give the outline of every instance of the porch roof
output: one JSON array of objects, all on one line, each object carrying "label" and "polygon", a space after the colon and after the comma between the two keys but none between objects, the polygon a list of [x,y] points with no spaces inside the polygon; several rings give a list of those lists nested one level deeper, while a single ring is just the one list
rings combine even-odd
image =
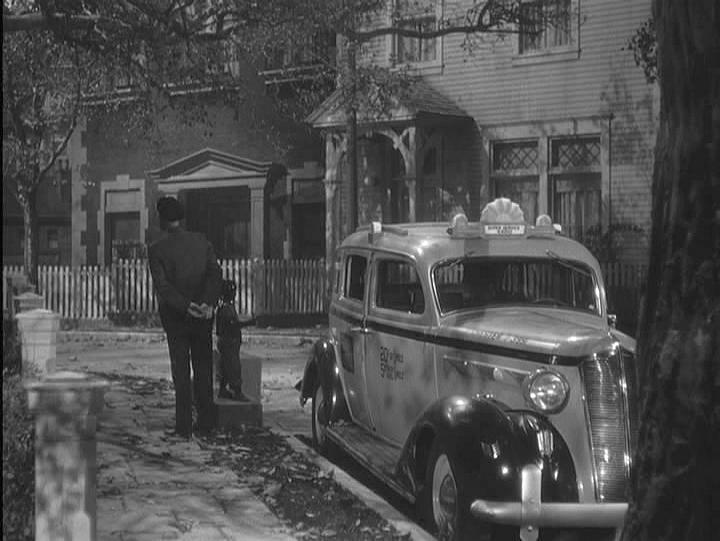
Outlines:
[{"label": "porch roof", "polygon": [[[376,112],[361,109],[358,113],[358,124],[365,125],[399,122],[410,122],[422,119],[435,120],[465,121],[471,118],[466,112],[423,80],[418,79],[409,88],[406,94],[398,97],[388,111]],[[337,89],[319,106],[306,118],[306,122],[317,128],[329,128],[345,126],[347,122],[342,102],[341,89]]]},{"label": "porch roof", "polygon": [[171,179],[177,177],[235,176],[241,174],[265,177],[273,164],[269,162],[261,162],[229,154],[210,148],[206,148],[181,158],[160,168],[146,172],[151,179]]}]

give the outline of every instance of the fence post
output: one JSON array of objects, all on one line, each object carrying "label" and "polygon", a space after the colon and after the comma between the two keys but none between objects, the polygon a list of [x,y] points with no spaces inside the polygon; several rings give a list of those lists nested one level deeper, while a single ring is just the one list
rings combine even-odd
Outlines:
[{"label": "fence post", "polygon": [[36,415],[35,442],[35,536],[36,541],[49,541],[61,539],[96,540],[96,417],[103,407],[103,393],[110,383],[84,374],[69,372],[56,372],[41,380],[32,380],[25,383],[30,411]]},{"label": "fence post", "polygon": [[252,266],[253,288],[254,292],[253,301],[254,305],[252,311],[254,319],[265,314],[266,293],[265,295],[265,261],[259,258],[254,258],[252,261]]},{"label": "fence post", "polygon": [[21,341],[22,361],[22,372],[24,377],[43,376],[55,370],[56,346],[60,318],[58,314],[46,309],[39,308],[19,312],[15,317]]}]

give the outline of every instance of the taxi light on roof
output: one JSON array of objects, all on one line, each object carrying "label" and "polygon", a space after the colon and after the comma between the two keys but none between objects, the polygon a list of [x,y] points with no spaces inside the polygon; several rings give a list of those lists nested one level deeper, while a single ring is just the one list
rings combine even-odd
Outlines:
[{"label": "taxi light on roof", "polygon": [[506,198],[499,198],[486,205],[482,212],[480,221],[483,225],[483,234],[487,236],[523,236],[526,232],[526,226],[523,212],[519,205]]},{"label": "taxi light on roof", "polygon": [[525,221],[523,212],[519,205],[506,198],[499,198],[486,205],[481,214],[480,221],[487,224],[507,223],[524,224]]},{"label": "taxi light on roof", "polygon": [[556,233],[561,232],[561,228],[560,224],[553,224],[552,220],[550,216],[546,214],[542,214],[536,218],[536,224],[533,230],[533,234],[539,236],[554,236]]},{"label": "taxi light on roof", "polygon": [[450,236],[456,238],[488,238],[492,237],[521,238],[554,236],[560,229],[558,224],[553,224],[551,218],[547,215],[538,216],[535,226],[526,223],[523,211],[518,204],[507,198],[498,198],[486,205],[481,214],[480,221],[470,223],[464,213],[456,214],[452,219],[447,230]]},{"label": "taxi light on roof", "polygon": [[458,228],[462,228],[468,225],[468,221],[467,216],[463,213],[459,213],[454,216],[451,221],[451,225],[450,225],[453,229]]},{"label": "taxi light on roof", "polygon": [[552,219],[547,214],[543,214],[539,216],[538,215],[536,222],[536,226],[541,227],[548,227],[553,225],[552,223]]}]

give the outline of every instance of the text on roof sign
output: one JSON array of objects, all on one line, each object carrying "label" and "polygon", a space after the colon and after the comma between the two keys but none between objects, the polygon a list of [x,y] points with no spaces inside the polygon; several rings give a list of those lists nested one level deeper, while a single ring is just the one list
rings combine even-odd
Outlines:
[{"label": "text on roof sign", "polygon": [[501,236],[514,236],[518,235],[521,236],[525,234],[525,224],[506,224],[484,224],[484,232],[486,235]]}]

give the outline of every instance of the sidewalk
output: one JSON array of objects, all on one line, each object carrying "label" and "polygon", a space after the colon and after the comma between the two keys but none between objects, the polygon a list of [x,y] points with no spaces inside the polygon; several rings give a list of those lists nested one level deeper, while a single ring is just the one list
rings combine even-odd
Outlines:
[{"label": "sidewalk", "polygon": [[[165,434],[174,417],[174,399],[164,336],[161,331],[142,331],[124,329],[116,331],[63,331],[60,341],[65,343],[59,365],[62,369],[88,371],[110,379],[112,384],[105,396],[105,407],[98,420],[97,539],[116,541],[175,540],[264,540],[325,539],[325,530],[313,533],[300,525],[283,523],[258,495],[258,486],[272,485],[272,479],[247,474],[216,458],[224,454],[234,460],[234,450],[220,439],[182,441]],[[333,479],[400,532],[401,536],[366,534],[357,539],[408,539],[426,541],[433,538],[376,494],[304,445],[296,436],[310,431],[309,411],[299,409],[293,385],[301,375],[309,346],[327,330],[321,329],[297,329],[253,330],[245,334],[247,346],[256,345],[255,354],[273,356],[263,380],[264,424],[283,438],[295,452],[316,464],[322,477]]]},{"label": "sidewalk", "polygon": [[98,429],[97,518],[98,539],[130,541],[183,540],[204,541],[227,540],[289,541],[293,539],[288,528],[253,494],[247,483],[233,472],[212,465],[212,447],[198,440],[186,442],[166,435],[168,421],[172,419],[174,405],[172,392],[139,388],[131,389],[125,381],[115,381],[105,396],[105,407],[100,417]]}]

